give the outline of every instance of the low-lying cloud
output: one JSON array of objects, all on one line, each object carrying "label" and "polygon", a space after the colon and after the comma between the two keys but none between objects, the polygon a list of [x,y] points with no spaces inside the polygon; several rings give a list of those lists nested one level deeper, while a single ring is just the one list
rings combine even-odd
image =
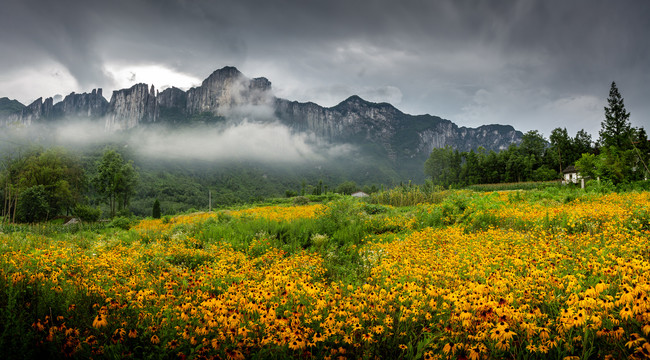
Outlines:
[{"label": "low-lying cloud", "polygon": [[209,161],[260,161],[270,163],[293,163],[311,161],[322,161],[342,156],[353,151],[352,146],[330,144],[319,139],[314,136],[303,133],[294,133],[286,126],[277,122],[267,123],[251,122],[246,120],[239,123],[220,126],[202,126],[195,128],[167,130],[158,132],[145,129],[138,130],[140,134],[137,141],[130,144],[140,155],[151,158],[200,160]]},{"label": "low-lying cloud", "polygon": [[[161,124],[141,125],[130,130],[113,132],[106,131],[103,119],[68,119],[49,123],[16,128],[5,128],[7,135],[19,144],[39,144],[43,146],[62,146],[72,148],[81,148],[106,144],[120,145],[144,160],[198,161],[221,162],[253,161],[274,164],[280,164],[330,161],[338,158],[352,156],[356,149],[350,144],[335,144],[319,138],[312,133],[296,133],[287,126],[276,120],[252,121],[247,118],[236,120],[228,120],[221,123],[181,126],[169,126]],[[265,107],[256,107],[248,110],[264,112]],[[238,109],[237,113],[242,114],[243,109]]]}]

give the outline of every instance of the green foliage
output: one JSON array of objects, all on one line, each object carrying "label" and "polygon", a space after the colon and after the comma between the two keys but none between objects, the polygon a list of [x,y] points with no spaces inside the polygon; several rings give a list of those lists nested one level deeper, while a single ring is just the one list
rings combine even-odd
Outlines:
[{"label": "green foliage", "polygon": [[608,147],[613,146],[622,151],[630,149],[634,132],[629,120],[630,113],[626,111],[623,101],[615,82],[612,82],[608,99],[608,105],[605,109],[605,119],[601,124],[600,136],[599,143],[601,147]]},{"label": "green foliage", "polygon": [[305,205],[309,203],[309,198],[305,196],[297,196],[293,198],[292,203],[294,205],[298,206]]},{"label": "green foliage", "polygon": [[353,181],[345,181],[338,186],[335,191],[336,192],[340,194],[350,195],[351,194],[357,191],[358,191],[358,187],[356,183]]},{"label": "green foliage", "polygon": [[130,199],[134,192],[137,181],[137,174],[132,161],[125,162],[120,154],[114,150],[106,149],[103,154],[101,160],[97,162],[97,173],[93,181],[97,191],[109,204],[111,218],[115,216],[117,210],[125,209],[128,205]]},{"label": "green foliage", "polygon": [[[46,150],[36,149],[29,150],[25,156],[20,154],[13,158],[9,158],[5,166],[0,173],[0,185],[3,189],[2,199],[4,200],[4,206],[1,210],[3,215],[13,215],[15,210],[20,209],[22,216],[11,220],[26,221],[40,221],[46,218],[68,213],[82,200],[82,194],[85,189],[85,176],[84,171],[77,159],[58,147]],[[35,196],[36,192],[40,194],[36,203],[32,204],[22,204],[22,202]],[[41,200],[44,200],[47,206],[42,205]],[[24,192],[24,198],[20,198]]]},{"label": "green foliage", "polygon": [[74,215],[83,221],[93,222],[98,221],[101,216],[101,209],[87,205],[77,205],[73,211]]},{"label": "green foliage", "polygon": [[124,230],[128,230],[132,227],[134,223],[132,219],[125,217],[120,216],[112,219],[108,226],[111,227],[119,228]]},{"label": "green foliage", "polygon": [[411,206],[419,204],[429,203],[434,204],[439,203],[447,197],[449,193],[448,191],[443,191],[442,187],[438,186],[434,186],[430,181],[421,186],[415,185],[397,187],[389,190],[372,193],[366,201],[372,204],[379,204],[395,206]]},{"label": "green foliage", "polygon": [[17,221],[31,223],[42,221],[47,219],[50,212],[50,207],[47,200],[47,193],[43,185],[38,185],[27,188],[20,195],[17,210]]},{"label": "green foliage", "polygon": [[158,219],[162,216],[161,215],[160,203],[158,199],[155,199],[152,209],[152,216],[154,219]]},{"label": "green foliage", "polygon": [[434,148],[424,165],[424,171],[425,175],[429,176],[434,184],[443,186],[447,186],[458,183],[461,170],[461,156],[459,152],[453,150],[449,145],[444,148]]}]

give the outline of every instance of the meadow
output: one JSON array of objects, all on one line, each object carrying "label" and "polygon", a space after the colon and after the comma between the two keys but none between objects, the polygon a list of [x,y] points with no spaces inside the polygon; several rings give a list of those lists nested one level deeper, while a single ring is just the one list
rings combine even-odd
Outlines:
[{"label": "meadow", "polygon": [[421,199],[410,191],[380,193],[364,202],[342,196],[323,203],[281,204],[139,220],[120,218],[109,224],[45,225],[1,225],[0,230],[0,354],[17,358],[203,359],[351,359],[362,358],[411,359],[597,359],[650,358],[650,247],[650,192],[600,193],[556,189],[492,192],[442,191]]}]

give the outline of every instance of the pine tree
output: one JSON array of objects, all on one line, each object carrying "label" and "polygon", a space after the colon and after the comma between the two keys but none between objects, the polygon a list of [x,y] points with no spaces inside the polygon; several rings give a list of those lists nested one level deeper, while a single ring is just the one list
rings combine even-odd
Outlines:
[{"label": "pine tree", "polygon": [[155,199],[152,210],[152,216],[154,219],[158,219],[161,218],[161,214],[160,203],[158,199]]},{"label": "pine tree", "polygon": [[626,150],[631,148],[631,138],[634,134],[634,130],[631,126],[629,119],[630,113],[625,110],[623,99],[620,94],[615,83],[616,82],[612,82],[609,94],[608,103],[608,107],[604,107],[605,113],[605,120],[601,124],[599,144],[602,147],[614,146],[619,150]]}]

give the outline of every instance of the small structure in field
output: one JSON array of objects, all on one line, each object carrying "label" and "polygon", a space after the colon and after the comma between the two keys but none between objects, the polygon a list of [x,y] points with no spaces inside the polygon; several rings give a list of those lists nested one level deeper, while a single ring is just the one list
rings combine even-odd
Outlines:
[{"label": "small structure in field", "polygon": [[584,188],[584,179],[580,174],[578,170],[576,169],[574,165],[571,165],[564,169],[563,171],[564,180],[563,178],[563,184],[566,184],[571,183],[576,184],[579,182],[581,183],[581,187]]},{"label": "small structure in field", "polygon": [[361,191],[359,191],[352,194],[350,195],[353,197],[361,198],[370,196],[366,193]]}]

